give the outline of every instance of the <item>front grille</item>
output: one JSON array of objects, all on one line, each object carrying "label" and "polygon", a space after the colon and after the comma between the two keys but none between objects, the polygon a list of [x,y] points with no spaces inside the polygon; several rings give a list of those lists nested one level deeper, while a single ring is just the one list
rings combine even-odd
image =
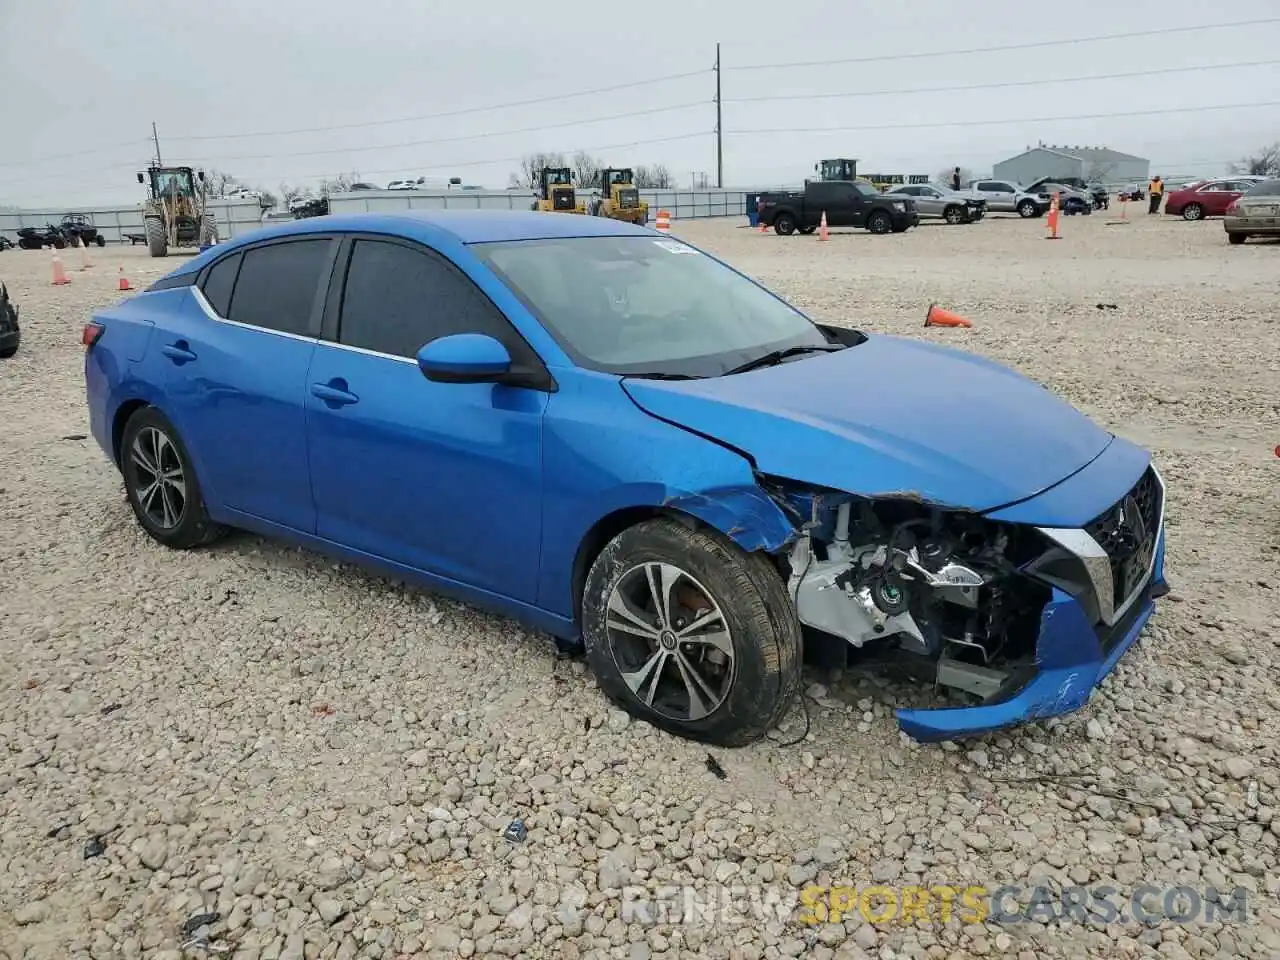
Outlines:
[{"label": "front grille", "polygon": [[1085,530],[1107,554],[1111,566],[1115,605],[1118,610],[1129,600],[1141,585],[1150,568],[1159,532],[1163,492],[1154,470],[1149,467],[1137,484],[1118,502],[1086,526]]},{"label": "front grille", "polygon": [[571,190],[561,190],[553,193],[553,209],[558,210],[567,210],[574,209],[575,205],[575,193]]},{"label": "front grille", "polygon": [[619,203],[621,208],[626,209],[632,209],[638,207],[639,201],[638,191],[633,189],[619,191]]}]

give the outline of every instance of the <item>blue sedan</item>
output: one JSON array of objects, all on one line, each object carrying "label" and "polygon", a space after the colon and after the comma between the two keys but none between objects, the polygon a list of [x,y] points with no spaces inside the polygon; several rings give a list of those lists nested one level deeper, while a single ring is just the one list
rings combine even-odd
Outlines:
[{"label": "blue sedan", "polygon": [[603,693],[627,711],[675,734],[730,746],[761,737],[794,703],[803,655],[901,659],[962,698],[963,706],[899,710],[901,727],[920,740],[950,739],[1078,709],[1142,631],[1164,583],[1164,486],[1147,453],[1103,430],[1039,385],[980,357],[916,341],[819,324],[709,254],[664,234],[612,220],[529,212],[425,211],[314,218],[265,229],[205,251],[141,293],[96,314],[84,330],[86,387],[93,436],[122,473],[136,520],[155,541],[178,550],[206,545],[231,527],[288,539],[515,617],[585,652]]}]

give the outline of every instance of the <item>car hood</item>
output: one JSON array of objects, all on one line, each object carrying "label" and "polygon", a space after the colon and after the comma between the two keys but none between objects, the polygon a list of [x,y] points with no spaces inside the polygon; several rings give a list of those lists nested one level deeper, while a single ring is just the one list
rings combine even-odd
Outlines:
[{"label": "car hood", "polygon": [[1037,383],[978,356],[903,338],[873,335],[864,343],[835,353],[804,355],[801,359],[737,375],[684,381],[625,378],[622,385],[637,405],[651,415],[736,448],[751,458],[759,472],[865,496],[904,496],[950,507],[986,511],[1031,497],[1083,468],[1105,449],[1113,437]]}]

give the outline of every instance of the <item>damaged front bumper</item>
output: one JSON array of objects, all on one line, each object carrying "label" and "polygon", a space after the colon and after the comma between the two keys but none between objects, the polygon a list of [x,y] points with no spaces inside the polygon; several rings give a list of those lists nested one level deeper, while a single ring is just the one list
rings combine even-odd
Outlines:
[{"label": "damaged front bumper", "polygon": [[1000,690],[982,703],[974,706],[925,709],[899,709],[896,713],[901,729],[919,742],[936,742],[981,734],[1035,720],[1072,713],[1085,705],[1095,689],[1136,641],[1154,611],[1154,601],[1169,591],[1164,572],[1165,529],[1162,509],[1151,570],[1130,603],[1111,624],[1095,623],[1080,600],[1055,587],[1041,614],[1034,663],[1015,671]]}]

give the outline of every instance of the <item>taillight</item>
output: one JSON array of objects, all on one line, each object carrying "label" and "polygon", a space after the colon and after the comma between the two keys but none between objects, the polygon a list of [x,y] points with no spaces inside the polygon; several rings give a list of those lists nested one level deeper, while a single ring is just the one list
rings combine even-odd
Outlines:
[{"label": "taillight", "polygon": [[1233,201],[1228,207],[1226,211],[1227,214],[1234,214],[1239,212],[1239,205],[1238,201]]},{"label": "taillight", "polygon": [[95,321],[91,321],[84,326],[82,333],[82,345],[87,349],[92,348],[98,341],[105,331],[105,326],[101,323]]}]

